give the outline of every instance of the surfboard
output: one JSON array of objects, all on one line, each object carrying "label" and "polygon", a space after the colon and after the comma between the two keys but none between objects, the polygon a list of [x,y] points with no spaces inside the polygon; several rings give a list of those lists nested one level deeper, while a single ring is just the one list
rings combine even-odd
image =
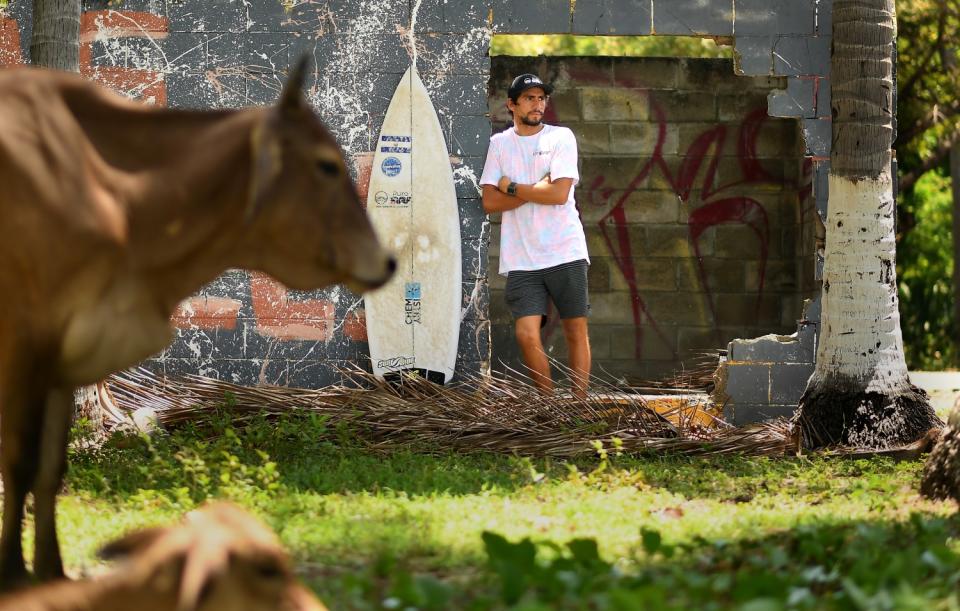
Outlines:
[{"label": "surfboard", "polygon": [[389,379],[404,371],[416,371],[433,382],[448,383],[454,374],[459,337],[461,297],[461,239],[459,214],[453,175],[442,128],[428,93],[415,68],[411,66],[401,79],[388,108],[375,150],[367,200],[367,211],[382,243],[394,252],[398,262],[398,271],[388,284],[365,295],[365,310],[370,357],[374,374],[381,379]]}]

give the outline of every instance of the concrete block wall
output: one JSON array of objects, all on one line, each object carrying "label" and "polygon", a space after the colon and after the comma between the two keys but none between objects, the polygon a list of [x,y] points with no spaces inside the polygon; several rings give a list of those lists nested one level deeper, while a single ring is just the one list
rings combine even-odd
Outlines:
[{"label": "concrete block wall", "polygon": [[[226,0],[85,0],[81,31],[81,73],[130,97],[173,107],[235,107],[272,104],[279,94],[291,62],[305,53],[313,58],[316,68],[307,83],[307,96],[344,149],[364,201],[375,142],[392,95],[416,48],[419,69],[443,124],[457,188],[463,243],[462,326],[458,362],[460,372],[479,373],[489,368],[489,328],[486,272],[489,225],[479,204],[477,182],[490,133],[485,97],[489,73],[490,11],[445,11],[453,3],[399,0],[350,0],[297,2]],[[247,384],[259,383],[319,387],[340,381],[336,369],[350,363],[367,364],[363,300],[340,286],[313,293],[290,291],[262,275],[237,270],[228,272],[184,303],[174,317],[176,340],[146,365],[166,374],[193,372]],[[12,0],[0,20],[0,64],[21,64],[29,53],[31,1]]]},{"label": "concrete block wall", "polygon": [[[533,58],[495,57],[492,62],[490,106],[495,131],[503,128],[511,118],[505,107],[506,89],[515,74],[534,71],[557,87],[548,106],[546,121],[570,127],[578,138],[581,178],[576,194],[590,249],[591,340],[595,367],[632,381],[657,379],[673,372],[703,350],[724,348],[733,338],[792,332],[813,283],[813,241],[802,240],[809,177],[803,173],[803,149],[797,121],[768,117],[767,96],[788,84],[785,78],[735,76],[732,60],[660,58]],[[521,366],[504,297],[505,278],[498,276],[499,215],[495,215],[491,235],[491,313],[494,368]],[[552,311],[544,331],[546,349],[561,360],[566,354],[559,321]]]},{"label": "concrete block wall", "polygon": [[[794,333],[789,336],[768,335],[754,339],[736,339],[729,344],[728,355],[720,373],[719,398],[726,401],[725,414],[733,423],[742,424],[775,417],[788,417],[793,414],[814,368],[820,311],[820,287],[823,260],[822,241],[827,209],[831,137],[830,80],[831,16],[832,0],[823,0],[813,3],[784,1],[765,4],[776,17],[778,25],[775,29],[749,36],[736,36],[738,72],[747,75],[787,76],[787,88],[770,94],[768,101],[769,116],[793,118],[801,122],[805,146],[804,161],[809,177],[809,186],[802,212],[806,220],[798,237],[804,245],[815,244],[813,269],[805,276],[811,284],[812,299],[804,308]],[[738,15],[744,4],[738,0]]]},{"label": "concrete block wall", "polygon": [[[800,120],[815,208],[825,215],[829,132],[830,0],[537,0],[529,3],[510,0],[256,0],[85,0],[81,60],[83,73],[130,96],[172,106],[231,107],[270,103],[279,92],[289,60],[305,52],[315,57],[318,68],[309,85],[309,96],[346,151],[361,189],[368,177],[372,147],[392,91],[416,48],[420,70],[447,129],[452,164],[456,177],[464,240],[464,280],[460,358],[463,371],[484,371],[491,361],[487,246],[492,233],[479,204],[477,182],[491,129],[486,96],[490,75],[489,38],[496,33],[551,33],[710,36],[734,42],[736,72],[748,77],[776,77],[784,92],[768,97],[769,114]],[[246,383],[263,382],[319,387],[335,380],[334,367],[363,354],[366,342],[361,300],[337,288],[311,295],[290,292],[245,272],[229,272],[185,305],[175,318],[179,334],[173,346],[151,362],[166,372],[193,371]],[[30,1],[11,0],[0,18],[0,66],[22,62],[30,45]],[[627,126],[633,117],[621,102],[620,129],[608,133],[610,147],[650,148],[651,135]],[[769,374],[728,386],[730,404],[755,405],[741,398],[756,385],[767,383],[768,397],[779,396],[780,375],[772,364]],[[676,233],[643,227],[631,234],[646,244],[673,248],[682,241]],[[695,96],[685,95],[665,93],[660,103],[678,114],[696,112]],[[670,212],[665,201],[649,208],[625,202],[622,210],[648,214],[661,226]],[[578,99],[586,144],[594,111],[615,102],[595,101]],[[623,289],[609,264],[592,279],[600,286],[609,281],[610,295]],[[692,318],[702,314],[702,302],[668,302]],[[612,166],[602,173],[612,180],[630,176],[637,166]],[[628,309],[634,317],[639,301],[613,302],[608,309]],[[719,227],[703,231],[702,242],[714,247]],[[658,269],[635,270],[634,277],[656,280]],[[706,270],[720,282],[724,265]],[[793,235],[807,244],[807,228]],[[684,121],[707,121],[690,114]],[[623,87],[615,81],[610,96]],[[685,135],[674,135],[677,148]],[[750,360],[729,362],[748,366]]]}]

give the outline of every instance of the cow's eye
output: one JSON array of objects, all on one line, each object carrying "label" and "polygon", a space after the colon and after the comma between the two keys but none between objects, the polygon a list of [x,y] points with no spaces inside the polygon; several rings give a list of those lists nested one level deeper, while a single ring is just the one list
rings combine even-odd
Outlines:
[{"label": "cow's eye", "polygon": [[340,166],[336,162],[325,159],[321,159],[316,162],[316,167],[321,174],[328,177],[337,177],[340,173]]}]

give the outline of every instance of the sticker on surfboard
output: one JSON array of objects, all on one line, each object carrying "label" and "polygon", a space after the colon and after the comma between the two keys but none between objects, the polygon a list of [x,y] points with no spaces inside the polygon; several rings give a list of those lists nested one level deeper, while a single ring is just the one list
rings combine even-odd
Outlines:
[{"label": "sticker on surfboard", "polygon": [[442,128],[428,93],[415,69],[411,66],[400,81],[389,106],[377,142],[368,192],[367,211],[382,243],[393,251],[398,261],[397,272],[388,284],[364,296],[371,365],[376,376],[387,380],[401,371],[416,372],[428,379],[442,383],[449,382],[454,374],[459,336],[462,293],[460,221],[454,180]]}]

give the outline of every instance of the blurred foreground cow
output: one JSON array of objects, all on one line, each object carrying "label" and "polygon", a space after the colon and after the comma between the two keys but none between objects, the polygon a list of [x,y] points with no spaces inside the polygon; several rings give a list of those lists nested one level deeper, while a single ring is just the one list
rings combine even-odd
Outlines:
[{"label": "blurred foreground cow", "polygon": [[113,573],[99,578],[74,582],[61,581],[18,592],[0,600],[0,611],[325,611],[325,607],[295,579],[286,556],[272,531],[248,514],[233,505],[218,503],[190,513],[182,525],[168,528],[155,528],[132,533],[106,546],[101,553],[105,558],[124,558],[126,563]]},{"label": "blurred foreground cow", "polygon": [[261,270],[294,289],[309,290],[340,282],[359,292],[380,286],[390,278],[396,263],[380,246],[356,194],[338,145],[310,108],[302,95],[305,61],[294,69],[276,107],[239,110],[188,111],[161,109],[137,104],[73,75],[29,68],[0,71],[0,446],[4,494],[2,538],[0,542],[0,586],[8,587],[26,577],[20,538],[26,493],[34,493],[36,530],[35,574],[40,580],[63,576],[54,518],[55,497],[62,480],[74,387],[94,383],[163,349],[171,339],[169,319],[177,304],[230,267]]}]

